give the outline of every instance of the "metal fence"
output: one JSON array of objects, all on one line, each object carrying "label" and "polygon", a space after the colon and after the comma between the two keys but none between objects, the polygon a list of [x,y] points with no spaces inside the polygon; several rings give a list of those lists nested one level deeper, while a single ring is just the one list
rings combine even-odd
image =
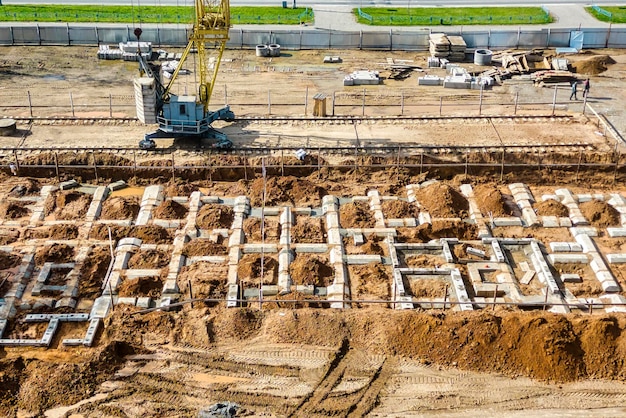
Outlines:
[{"label": "metal fence", "polygon": [[[275,30],[231,29],[228,47],[245,49],[254,48],[259,44],[275,43],[286,49],[362,49],[385,50],[428,50],[430,29],[407,31],[368,31],[346,32],[326,30]],[[626,48],[626,28],[609,26],[605,28],[551,28],[533,30],[518,28],[491,30],[463,30],[457,32],[446,30],[449,35],[462,35],[469,48],[545,48],[569,47],[571,32],[580,30],[584,32],[583,48]],[[132,26],[68,25],[37,25],[28,26],[0,26],[0,45],[89,45],[114,44],[135,39]],[[188,42],[190,29],[186,28],[165,26],[161,27],[144,25],[142,40],[151,42],[156,46],[184,46]]]}]

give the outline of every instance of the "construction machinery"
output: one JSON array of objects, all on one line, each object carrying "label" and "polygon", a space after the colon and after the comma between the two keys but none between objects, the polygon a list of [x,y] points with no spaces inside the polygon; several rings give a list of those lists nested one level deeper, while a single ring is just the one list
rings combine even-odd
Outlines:
[{"label": "construction machinery", "polygon": [[[230,19],[229,0],[195,0],[195,20],[190,38],[178,64],[166,84],[161,83],[161,69],[150,64],[139,51],[138,56],[141,77],[135,80],[135,93],[138,117],[145,123],[158,123],[158,130],[146,135],[139,145],[142,149],[156,149],[155,138],[188,138],[200,140],[210,139],[214,148],[231,148],[232,143],[225,134],[214,129],[211,125],[216,120],[232,121],[235,115],[228,106],[215,110],[209,110],[210,100],[215,84],[222,55],[229,37]],[[179,95],[174,93],[173,89],[178,78],[184,71],[183,66],[195,52],[195,73],[197,88],[197,95]],[[141,29],[136,29],[135,34],[140,45]]]}]

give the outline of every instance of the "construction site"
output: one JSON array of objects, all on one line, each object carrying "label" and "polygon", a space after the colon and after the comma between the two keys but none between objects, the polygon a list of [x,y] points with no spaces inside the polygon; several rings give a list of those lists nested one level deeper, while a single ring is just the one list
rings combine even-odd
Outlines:
[{"label": "construction site", "polygon": [[[221,15],[211,30],[196,23],[188,48],[165,48],[145,60],[140,31],[124,45],[102,46],[1,46],[0,71],[0,415],[10,417],[193,417],[226,416],[272,417],[565,416],[624,416],[626,400],[626,142],[626,53],[622,50],[476,50],[465,47],[462,37],[432,36],[430,51],[285,50],[274,44],[248,49],[219,48],[217,59],[206,58],[203,43],[219,44],[229,34],[223,1],[201,15]],[[129,59],[120,59],[130,43]]]}]

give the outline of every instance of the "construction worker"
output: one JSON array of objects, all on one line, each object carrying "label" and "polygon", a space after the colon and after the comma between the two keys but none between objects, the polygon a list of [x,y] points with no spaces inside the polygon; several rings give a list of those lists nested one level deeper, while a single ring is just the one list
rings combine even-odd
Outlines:
[{"label": "construction worker", "polygon": [[576,80],[574,80],[571,85],[571,92],[569,100],[572,100],[572,97],[574,100],[578,100],[577,97],[577,87],[578,81]]}]

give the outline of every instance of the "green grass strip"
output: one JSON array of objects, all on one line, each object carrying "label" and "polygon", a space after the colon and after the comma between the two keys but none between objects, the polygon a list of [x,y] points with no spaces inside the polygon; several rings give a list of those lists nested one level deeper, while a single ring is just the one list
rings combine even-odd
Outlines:
[{"label": "green grass strip", "polygon": [[585,10],[593,16],[599,21],[615,23],[626,23],[626,6],[593,6],[591,7],[585,7]]},{"label": "green grass strip", "polygon": [[[70,23],[79,22],[134,23],[172,23],[191,24],[194,19],[194,12],[193,7],[177,6],[143,6],[139,7],[125,6],[71,5],[1,5],[0,10],[0,21],[53,22],[66,22]],[[231,7],[231,24],[296,24],[313,22],[313,14],[311,9],[299,8],[295,9],[278,7]]]},{"label": "green grass strip", "polygon": [[359,23],[377,26],[428,26],[451,25],[508,25],[531,24],[544,24],[553,22],[553,18],[540,7],[480,7],[446,8],[361,8],[363,14],[359,14],[358,9],[353,9]]}]

